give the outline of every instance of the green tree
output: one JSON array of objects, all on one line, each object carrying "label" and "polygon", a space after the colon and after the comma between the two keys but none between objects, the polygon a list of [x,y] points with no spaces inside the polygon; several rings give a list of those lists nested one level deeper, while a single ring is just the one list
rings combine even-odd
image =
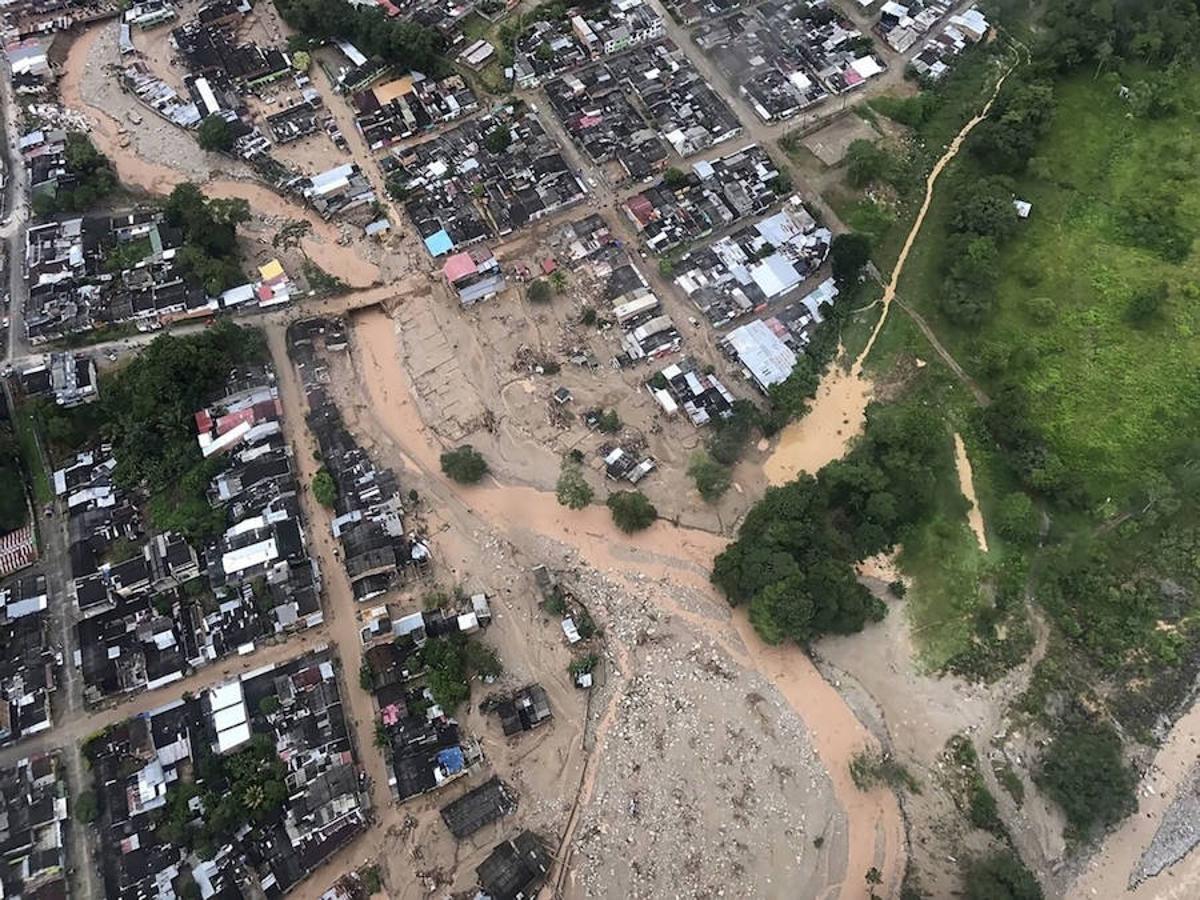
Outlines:
[{"label": "green tree", "polygon": [[1089,836],[1094,829],[1109,826],[1136,809],[1135,791],[1137,776],[1125,761],[1119,736],[1110,724],[1090,722],[1076,715],[1055,734],[1042,759],[1034,780],[1063,810],[1072,833],[1081,837]]},{"label": "green tree", "polygon": [[530,302],[538,304],[548,303],[552,299],[553,293],[552,289],[549,283],[544,280],[539,278],[530,282],[526,290],[526,295]]},{"label": "green tree", "polygon": [[502,124],[497,124],[485,134],[483,143],[486,149],[493,154],[500,154],[506,151],[512,142],[512,136],[508,127]]},{"label": "green tree", "polygon": [[688,475],[694,480],[697,490],[705,501],[711,503],[717,502],[729,488],[732,482],[730,471],[715,461],[707,451],[698,451],[691,456],[688,468]]},{"label": "green tree", "polygon": [[298,50],[292,54],[292,60],[293,68],[297,71],[303,73],[307,72],[311,65],[311,56],[309,52],[305,50]]},{"label": "green tree", "polygon": [[611,512],[613,520],[619,529],[627,533],[632,533],[649,527],[657,517],[657,510],[642,493],[635,491],[620,491],[609,494],[606,503]]},{"label": "green tree", "polygon": [[594,497],[594,491],[584,476],[581,465],[568,457],[564,457],[561,465],[560,474],[556,484],[556,495],[558,503],[571,509],[582,509],[590,504]]},{"label": "green tree", "polygon": [[74,813],[76,820],[82,824],[91,824],[98,816],[98,806],[96,794],[91,790],[84,790],[79,793],[74,804]]},{"label": "green tree", "polygon": [[845,291],[857,283],[860,273],[870,258],[870,240],[865,234],[850,232],[835,236],[831,245],[831,260],[833,276],[839,289]]},{"label": "green tree", "polygon": [[602,433],[611,434],[621,431],[622,423],[618,413],[615,409],[609,409],[601,412],[598,418],[597,427]]},{"label": "green tree", "polygon": [[486,460],[472,447],[468,445],[464,445],[441,454],[440,461],[442,472],[455,481],[464,484],[477,484],[489,470]]},{"label": "green tree", "polygon": [[331,508],[335,506],[338,495],[337,485],[331,474],[325,467],[321,467],[312,479],[312,489],[315,499],[323,506]]},{"label": "green tree", "polygon": [[232,149],[234,141],[233,135],[228,123],[221,115],[213,114],[208,116],[201,122],[197,134],[197,138],[200,145],[204,150],[219,152],[227,152]]},{"label": "green tree", "polygon": [[1126,317],[1129,322],[1137,327],[1146,327],[1161,317],[1162,310],[1167,301],[1169,294],[1169,287],[1164,281],[1159,283],[1136,291],[1132,294],[1126,309]]},{"label": "green tree", "polygon": [[1007,849],[973,861],[968,865],[965,875],[965,897],[969,900],[1042,900],[1043,894],[1037,880],[1012,850]]},{"label": "green tree", "polygon": [[859,139],[852,142],[847,149],[845,160],[847,169],[847,181],[853,187],[860,189],[885,178],[889,168],[889,155],[871,140]]},{"label": "green tree", "polygon": [[1038,517],[1031,499],[1025,493],[1013,492],[1002,498],[996,507],[993,524],[1001,536],[1017,544],[1027,545],[1033,543],[1038,535]]},{"label": "green tree", "polygon": [[687,184],[688,178],[686,174],[681,170],[675,167],[670,167],[664,171],[662,180],[664,185],[670,189],[675,190],[680,188]]}]

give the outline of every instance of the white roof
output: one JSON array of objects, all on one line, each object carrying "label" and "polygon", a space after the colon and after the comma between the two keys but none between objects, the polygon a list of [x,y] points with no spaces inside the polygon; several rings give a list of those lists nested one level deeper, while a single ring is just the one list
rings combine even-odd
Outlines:
[{"label": "white roof", "polygon": [[801,275],[789,261],[781,254],[775,253],[749,268],[749,275],[767,298],[773,298],[797,286],[802,280]]},{"label": "white roof", "polygon": [[762,320],[756,320],[732,330],[727,337],[728,344],[733,347],[742,363],[751,373],[761,386],[768,387],[786,380],[796,363],[796,355]]},{"label": "white roof", "polygon": [[278,550],[275,537],[223,554],[222,559],[222,569],[227,574],[235,574],[250,568],[270,562],[278,557]]},{"label": "white roof", "polygon": [[885,70],[874,57],[869,55],[858,59],[851,63],[851,68],[863,78],[868,79],[881,73]]},{"label": "white roof", "polygon": [[218,732],[217,739],[219,752],[223,753],[236,748],[250,740],[250,726],[247,724],[241,724],[226,731]]},{"label": "white roof", "polygon": [[211,707],[215,711],[242,703],[244,695],[241,683],[237,681],[232,681],[214,687],[209,690],[209,699]]}]

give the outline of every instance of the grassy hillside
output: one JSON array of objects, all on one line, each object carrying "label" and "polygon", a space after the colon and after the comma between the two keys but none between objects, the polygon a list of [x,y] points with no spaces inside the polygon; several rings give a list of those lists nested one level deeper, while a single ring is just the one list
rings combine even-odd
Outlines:
[{"label": "grassy hillside", "polygon": [[[1161,118],[1134,117],[1111,81],[1082,75],[1056,85],[1057,108],[1052,129],[1016,186],[1018,194],[1034,204],[1033,215],[1003,248],[997,266],[997,302],[993,314],[976,333],[967,333],[944,320],[937,307],[940,242],[923,240],[901,292],[936,322],[940,335],[985,378],[1004,361],[1008,376],[1028,389],[1033,417],[1069,469],[1082,475],[1093,501],[1125,494],[1140,484],[1148,470],[1161,468],[1171,449],[1200,436],[1200,260],[1194,250],[1181,260],[1134,243],[1127,226],[1131,210],[1147,209],[1155,223],[1191,241],[1200,229],[1200,134],[1191,125],[1200,106],[1200,75],[1186,74],[1176,82],[1181,105],[1177,114]],[[1159,311],[1136,323],[1130,308],[1138,295],[1152,295],[1167,288]],[[958,176],[971,179],[973,164],[964,158]],[[940,218],[937,209],[927,225],[936,233]]]}]

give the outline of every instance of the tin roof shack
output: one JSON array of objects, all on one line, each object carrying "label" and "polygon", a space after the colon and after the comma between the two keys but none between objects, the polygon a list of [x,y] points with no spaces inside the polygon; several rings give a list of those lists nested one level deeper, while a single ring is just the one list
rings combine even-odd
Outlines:
[{"label": "tin roof shack", "polygon": [[430,256],[439,257],[489,237],[502,237],[582,198],[585,190],[552,137],[546,133],[535,113],[518,100],[429,140],[394,150],[383,162],[388,181],[406,192],[405,210],[424,241]]},{"label": "tin roof shack", "polygon": [[674,281],[714,327],[720,327],[754,311],[760,311],[800,287],[825,262],[833,238],[829,229],[818,227],[797,196],[793,196],[782,210],[754,224],[739,229],[702,248],[686,253],[675,264]]},{"label": "tin roof shack", "polygon": [[5,897],[19,897],[51,900],[68,897],[67,873],[75,861],[69,858],[66,822],[69,818],[66,777],[60,758],[56,753],[40,754],[19,760],[11,767],[0,768],[0,887]]},{"label": "tin roof shack", "polygon": [[467,307],[492,297],[506,289],[507,285],[498,261],[486,246],[477,245],[447,258],[442,271],[448,285],[457,293],[462,306]]},{"label": "tin roof shack", "polygon": [[694,163],[682,177],[661,178],[652,186],[628,198],[623,205],[624,211],[637,228],[648,250],[661,255],[682,244],[698,241],[712,233],[748,218],[766,213],[781,199],[779,172],[766,152],[759,145],[753,144],[718,159]]},{"label": "tin roof shack", "polygon": [[65,353],[55,353],[50,356],[50,368],[52,389],[57,405],[69,408],[92,402],[99,398],[99,389],[96,366],[94,360],[88,356]]},{"label": "tin roof shack", "polygon": [[496,776],[495,776],[441,809],[441,815],[447,826],[457,839],[462,840],[472,835],[484,827],[512,813],[517,808],[517,798],[514,792]]},{"label": "tin roof shack", "polygon": [[0,646],[5,650],[0,656],[0,746],[47,730],[51,727],[51,695],[55,689],[55,659],[49,639],[48,594],[44,576],[36,575],[11,579],[0,591]]},{"label": "tin roof shack", "polygon": [[490,855],[476,869],[481,891],[493,900],[526,900],[535,896],[550,868],[551,858],[541,840],[530,831],[524,831],[515,838],[507,840],[495,847]]},{"label": "tin roof shack", "polygon": [[6,35],[22,39],[38,34],[49,34],[70,29],[76,25],[121,17],[124,8],[121,4],[103,0],[33,0],[17,0],[6,6]]},{"label": "tin roof shack", "polygon": [[208,81],[216,92],[233,91],[237,93],[252,91],[292,73],[291,61],[285,52],[275,47],[264,48],[252,43],[238,41],[237,20],[230,22],[219,18],[208,23],[197,19],[171,31],[171,42],[192,74]]},{"label": "tin roof shack", "polygon": [[[212,896],[248,878],[253,891],[287,892],[365,827],[364,798],[338,689],[335,656],[323,647],[282,665],[270,665],[210,689],[199,697],[175,701],[111,727],[86,745],[101,800],[100,834],[107,895],[124,897],[179,896],[193,879],[201,895]],[[261,808],[253,815],[244,798],[260,796]]]}]

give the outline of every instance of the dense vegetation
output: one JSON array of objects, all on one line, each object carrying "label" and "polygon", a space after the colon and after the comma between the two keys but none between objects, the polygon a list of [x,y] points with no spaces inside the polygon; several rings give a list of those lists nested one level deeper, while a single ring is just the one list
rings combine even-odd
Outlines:
[{"label": "dense vegetation", "polygon": [[1123,759],[1121,740],[1111,724],[1092,722],[1081,714],[1075,714],[1058,730],[1044,756],[1036,776],[1037,783],[1063,810],[1067,818],[1069,836],[1084,837],[1125,817],[1136,809],[1135,791],[1137,776]]},{"label": "dense vegetation", "polygon": [[245,281],[240,265],[240,251],[237,244],[237,227],[250,219],[249,205],[245,199],[207,199],[196,184],[185,182],[174,189],[164,204],[166,222],[183,230],[184,244],[178,256],[185,269],[212,296]]},{"label": "dense vegetation", "polygon": [[[183,337],[160,336],[126,366],[103,383],[99,414],[107,438],[112,440],[117,464],[115,476],[119,483],[148,497],[148,511],[155,528],[177,530],[194,539],[206,538],[224,527],[224,510],[211,507],[206,496],[207,485],[222,463],[202,458],[197,444],[193,417],[224,385],[233,367],[264,358],[265,346],[261,333],[223,320],[205,331]],[[82,414],[91,418],[95,413],[90,410]]]},{"label": "dense vegetation", "polygon": [[734,604],[748,604],[751,621],[763,639],[775,643],[788,639],[803,643],[823,633],[846,633],[860,630],[867,621],[881,618],[886,609],[856,579],[853,563],[890,548],[926,513],[936,492],[935,482],[952,468],[949,436],[935,412],[919,403],[907,402],[885,406],[874,404],[868,410],[865,434],[847,456],[824,467],[815,477],[803,475],[784,487],[772,488],[747,516],[739,530],[737,540],[716,559],[712,578]]},{"label": "dense vegetation", "polygon": [[90,209],[113,192],[117,186],[117,180],[107,157],[97,150],[85,133],[72,131],[66,135],[64,156],[67,170],[74,179],[74,184],[69,188],[60,186],[54,194],[38,193],[33,197],[33,209],[38,216],[45,216],[60,212],[83,212]]},{"label": "dense vegetation", "polygon": [[354,6],[344,0],[276,0],[276,7],[285,22],[300,33],[310,46],[323,44],[337,37],[348,40],[364,53],[380,58],[394,66],[398,73],[414,70],[434,77],[448,68],[441,54],[444,42],[436,30],[401,17],[391,18],[379,7]]},{"label": "dense vegetation", "polygon": [[27,518],[27,505],[20,461],[20,450],[10,426],[0,426],[0,535],[8,533],[24,525]]}]

